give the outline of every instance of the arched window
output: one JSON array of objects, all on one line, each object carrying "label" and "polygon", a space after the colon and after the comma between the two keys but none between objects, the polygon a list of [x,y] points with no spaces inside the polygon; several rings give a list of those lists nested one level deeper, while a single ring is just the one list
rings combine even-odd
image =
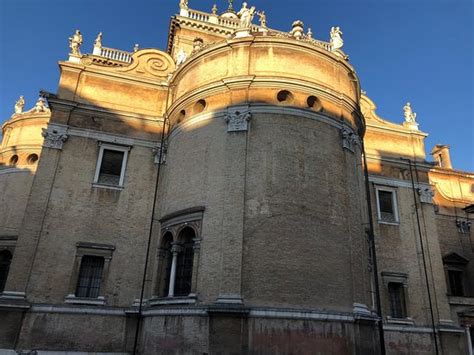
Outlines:
[{"label": "arched window", "polygon": [[3,292],[4,290],[8,275],[11,262],[12,258],[12,255],[10,251],[6,250],[0,252],[0,292]]},{"label": "arched window", "polygon": [[188,296],[191,292],[191,288],[193,265],[194,250],[193,248],[195,233],[192,228],[186,227],[180,233],[178,237],[178,242],[181,247],[178,254],[176,270],[176,275],[174,295],[179,296]]}]

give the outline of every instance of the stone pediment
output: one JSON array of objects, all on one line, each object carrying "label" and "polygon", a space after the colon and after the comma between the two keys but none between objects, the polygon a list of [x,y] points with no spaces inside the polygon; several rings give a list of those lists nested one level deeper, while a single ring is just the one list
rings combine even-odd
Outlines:
[{"label": "stone pediment", "polygon": [[446,264],[453,264],[464,265],[468,263],[470,261],[456,253],[451,253],[446,255],[443,258],[443,263]]}]

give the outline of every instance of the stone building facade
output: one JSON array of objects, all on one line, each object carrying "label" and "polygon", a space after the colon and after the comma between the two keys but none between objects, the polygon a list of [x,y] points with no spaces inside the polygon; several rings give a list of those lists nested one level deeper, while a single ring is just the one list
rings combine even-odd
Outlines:
[{"label": "stone building facade", "polygon": [[[399,125],[378,117],[374,102],[361,91],[359,79],[342,48],[340,28],[332,28],[330,43],[314,39],[297,20],[289,33],[266,28],[265,14],[245,5],[237,12],[231,6],[224,13],[196,11],[180,0],[180,13],[171,18],[167,51],[137,48],[131,53],[102,46],[102,33],[97,37],[92,54],[81,54],[82,36],[78,30],[70,39],[70,59],[59,62],[61,73],[57,94],[43,92],[34,108],[24,112],[21,97],[11,118],[3,126],[0,153],[0,348],[5,352],[33,350],[71,352],[210,354],[230,353],[379,354],[383,349],[390,354],[472,354],[472,327],[474,323],[474,237],[470,228],[474,210],[474,174],[452,169],[447,145],[433,148],[433,164],[425,155],[424,138],[410,105],[405,106],[405,122]],[[250,22],[258,13],[260,26]]]}]

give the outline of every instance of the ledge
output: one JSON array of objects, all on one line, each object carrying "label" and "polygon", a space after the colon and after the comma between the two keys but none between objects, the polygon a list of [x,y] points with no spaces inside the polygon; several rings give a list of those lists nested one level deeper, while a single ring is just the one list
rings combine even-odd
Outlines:
[{"label": "ledge", "polygon": [[165,305],[171,305],[192,304],[196,304],[197,300],[198,299],[194,296],[190,296],[192,297],[187,296],[189,297],[175,297],[155,298],[151,298],[148,303],[150,307]]},{"label": "ledge", "polygon": [[453,305],[474,306],[474,297],[466,297],[452,296],[448,296],[449,304],[452,305]]},{"label": "ledge", "polygon": [[387,316],[386,319],[386,323],[388,324],[401,325],[414,326],[415,324],[414,320],[413,319],[408,317],[406,318],[393,318],[389,316]]},{"label": "ledge", "polygon": [[68,304],[86,305],[103,306],[106,304],[105,297],[101,296],[100,296],[96,298],[86,298],[76,297],[76,296],[72,294],[65,296],[65,303]]},{"label": "ledge", "polygon": [[120,191],[124,189],[124,187],[120,186],[105,185],[103,184],[93,183],[92,186],[93,188],[97,188],[113,190]]}]

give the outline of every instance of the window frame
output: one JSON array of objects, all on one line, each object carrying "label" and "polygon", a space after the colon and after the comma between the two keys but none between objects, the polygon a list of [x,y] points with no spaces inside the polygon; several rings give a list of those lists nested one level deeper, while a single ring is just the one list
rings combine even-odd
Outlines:
[{"label": "window frame", "polygon": [[[104,295],[107,289],[107,285],[109,276],[110,263],[115,249],[114,245],[103,244],[87,242],[78,242],[76,245],[76,255],[70,279],[68,293],[65,298],[65,303],[70,304],[97,305],[106,305],[106,300]],[[76,296],[76,291],[83,259],[84,256],[102,257],[104,261],[99,290],[99,296],[95,298],[85,297],[80,297]]]},{"label": "window frame", "polygon": [[[387,291],[389,303],[389,309],[390,317],[395,320],[402,320],[407,318],[407,306],[405,290],[406,287],[404,283],[395,281],[389,281],[387,284]],[[398,295],[399,299],[398,300],[397,308],[393,307],[393,295]],[[395,314],[398,308],[400,309],[401,316],[396,316]],[[391,292],[391,290],[396,290],[398,293]],[[392,287],[396,285],[396,288]]]},{"label": "window frame", "polygon": [[[397,194],[397,189],[389,187],[381,186],[375,186],[376,203],[377,213],[377,220],[379,224],[400,225],[400,218],[398,209]],[[380,208],[380,204],[379,191],[390,192],[391,194],[392,206],[394,217],[394,221],[387,221],[382,219],[382,214]]]},{"label": "window frame", "polygon": [[[124,183],[126,167],[128,159],[129,152],[131,148],[130,146],[125,146],[112,144],[101,142],[99,142],[99,152],[96,164],[96,168],[94,176],[93,185],[98,187],[119,188],[124,188]],[[100,170],[101,169],[104,152],[104,150],[109,150],[123,152],[121,171],[118,185],[112,185],[101,183],[99,182]]]}]

